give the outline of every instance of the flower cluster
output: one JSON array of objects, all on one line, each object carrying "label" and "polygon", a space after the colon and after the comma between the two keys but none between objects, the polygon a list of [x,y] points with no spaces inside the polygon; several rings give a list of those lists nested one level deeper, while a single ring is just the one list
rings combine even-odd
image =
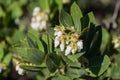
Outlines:
[{"label": "flower cluster", "polygon": [[48,18],[48,14],[42,11],[41,11],[39,7],[35,7],[33,11],[33,16],[31,20],[31,27],[36,30],[41,30],[46,29],[48,25],[47,24]]},{"label": "flower cluster", "polygon": [[16,72],[17,70],[19,75],[23,75],[25,71],[21,68],[20,67],[18,63],[16,66]]},{"label": "flower cluster", "polygon": [[0,73],[2,73],[2,71],[7,69],[7,67],[4,63],[0,63]]},{"label": "flower cluster", "polygon": [[20,63],[17,59],[13,58],[13,62],[15,66],[15,68],[19,75],[24,75],[25,71],[25,69],[24,71],[21,67],[20,69]]},{"label": "flower cluster", "polygon": [[116,38],[114,38],[112,42],[114,43],[114,48],[119,48],[120,46],[120,37]]},{"label": "flower cluster", "polygon": [[70,2],[70,0],[62,0],[62,3],[65,4]]},{"label": "flower cluster", "polygon": [[82,51],[80,50],[83,49],[83,42],[80,38],[79,34],[75,32],[74,28],[73,27],[71,28],[66,27],[62,26],[58,26],[54,28],[55,31],[54,36],[55,34],[54,46],[57,47],[59,46],[61,51],[65,51],[65,55],[67,55],[71,53],[74,54],[77,52],[78,52]]}]

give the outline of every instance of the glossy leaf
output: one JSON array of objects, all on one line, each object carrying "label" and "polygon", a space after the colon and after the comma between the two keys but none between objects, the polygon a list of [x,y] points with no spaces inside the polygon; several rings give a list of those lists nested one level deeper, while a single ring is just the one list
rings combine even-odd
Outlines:
[{"label": "glossy leaf", "polygon": [[57,55],[53,53],[49,54],[48,54],[46,59],[46,63],[49,70],[49,71],[53,73],[54,72],[55,72],[59,65],[60,61],[60,57]]},{"label": "glossy leaf", "polygon": [[93,12],[89,12],[88,14],[90,21],[90,23],[92,23],[96,24],[96,22]]},{"label": "glossy leaf", "polygon": [[45,55],[43,52],[37,49],[29,49],[27,50],[28,54],[27,52],[28,56],[28,57],[30,61],[31,62],[35,64],[41,64],[44,59]]},{"label": "glossy leaf", "polygon": [[18,48],[14,48],[14,52],[19,56],[14,56],[17,58],[21,57],[20,60],[22,58],[23,61],[29,61],[28,54],[27,53],[27,49],[29,48],[22,48],[16,47]]},{"label": "glossy leaf", "polygon": [[85,71],[87,71],[91,74],[89,75],[95,77],[98,76],[99,76],[104,73],[109,66],[110,64],[110,60],[108,56],[106,55],[104,56],[100,56],[94,57],[90,59],[89,60],[90,64],[89,62],[89,66],[87,70]]},{"label": "glossy leaf", "polygon": [[66,70],[66,75],[73,79],[76,78],[80,77],[81,73],[81,70],[80,69],[68,67]]},{"label": "glossy leaf", "polygon": [[[45,53],[45,50],[43,45],[40,39],[39,38],[39,33],[32,31],[30,32],[28,32],[28,42],[30,47],[33,48],[39,48],[39,50]],[[35,33],[35,34],[34,35],[34,33]]]},{"label": "glossy leaf", "polygon": [[110,61],[109,57],[106,55],[105,55],[101,64],[101,66],[98,76],[99,76],[104,73],[109,66],[111,62]]},{"label": "glossy leaf", "polygon": [[42,70],[40,69],[44,68],[38,65],[31,65],[27,63],[28,64],[22,63],[21,62],[20,67],[26,70],[31,71],[38,72]]},{"label": "glossy leaf", "polygon": [[82,13],[78,5],[74,2],[71,7],[71,14],[74,24],[75,28],[77,31],[81,31],[81,22],[80,21],[82,17]]},{"label": "glossy leaf", "polygon": [[106,28],[102,28],[102,41],[100,49],[101,50],[101,54],[103,54],[106,49],[108,44],[110,40],[110,36],[108,32],[106,32],[108,31],[104,29]]},{"label": "glossy leaf", "polygon": [[61,10],[59,20],[60,24],[64,26],[69,27],[74,26],[73,21],[71,15],[70,15],[66,12],[63,10]]},{"label": "glossy leaf", "polygon": [[43,46],[48,48],[45,49],[47,49],[46,52],[48,53],[52,53],[54,48],[53,44],[53,40],[51,38],[49,34],[43,34],[42,36],[43,44],[44,42]]},{"label": "glossy leaf", "polygon": [[90,21],[89,23],[90,20],[88,14],[86,16],[81,18],[81,27],[82,29],[80,30],[86,29],[84,28],[89,27]]},{"label": "glossy leaf", "polygon": [[31,48],[35,48],[36,46],[36,45],[31,38],[28,37],[28,39],[27,37],[28,43],[30,47]]},{"label": "glossy leaf", "polygon": [[99,52],[102,39],[102,31],[101,26],[97,26],[99,27],[96,27],[96,33],[92,41],[90,46],[90,50],[88,52],[88,57],[92,57],[96,55],[97,55],[98,51]]},{"label": "glossy leaf", "polygon": [[90,46],[95,34],[95,25],[92,23],[91,23],[86,36],[86,40],[84,46],[85,44],[86,50],[89,50]]}]

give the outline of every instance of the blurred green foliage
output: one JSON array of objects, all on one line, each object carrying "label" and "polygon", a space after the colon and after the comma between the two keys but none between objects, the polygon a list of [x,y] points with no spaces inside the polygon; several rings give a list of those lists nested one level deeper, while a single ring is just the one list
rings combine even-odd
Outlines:
[{"label": "blurred green foliage", "polygon": [[[9,74],[11,74],[15,73],[14,68],[15,70],[14,64],[12,61],[13,57],[19,61],[21,61],[20,66],[22,68],[29,71],[34,71],[38,73],[31,78],[29,79],[38,80],[42,80],[46,79],[51,80],[72,80],[70,79],[78,80],[83,78],[89,80],[89,79],[96,80],[94,79],[100,80],[107,79],[107,80],[114,79],[112,80],[120,79],[120,47],[115,49],[114,45],[116,44],[111,41],[118,38],[119,36],[119,26],[116,30],[107,31],[107,29],[100,26],[98,26],[98,24],[95,19],[97,15],[103,14],[101,13],[104,12],[103,15],[102,20],[111,19],[113,12],[115,4],[115,1],[105,0],[95,0],[91,1],[89,0],[68,0],[68,3],[63,4],[63,0],[0,0],[0,80],[13,79],[15,79]],[[60,49],[55,49],[53,45],[54,38],[53,36],[54,32],[52,28],[56,25],[59,25],[59,21],[61,25],[69,27],[70,26],[74,26],[77,32],[79,32],[84,40],[84,49],[82,54],[80,55],[77,54],[73,56],[69,55],[68,57],[64,56],[59,50]],[[48,32],[44,31],[40,33],[31,29],[30,26],[31,19],[33,10],[36,6],[40,7],[42,11],[43,11],[47,12],[49,17],[50,29],[48,29]],[[117,20],[117,25],[120,26],[120,20],[119,13],[116,22]],[[78,6],[74,3],[73,2],[75,1],[79,5]],[[79,7],[80,5],[81,9],[80,11]],[[95,14],[95,18],[93,13],[94,12]],[[58,73],[55,71],[59,70]],[[93,10],[93,12],[88,11]],[[61,55],[58,55],[59,52]],[[60,12],[60,16],[58,15]],[[63,9],[64,7],[65,11]],[[71,5],[71,10],[70,8]],[[12,48],[15,47],[17,48]],[[18,55],[20,56],[15,56]]]}]

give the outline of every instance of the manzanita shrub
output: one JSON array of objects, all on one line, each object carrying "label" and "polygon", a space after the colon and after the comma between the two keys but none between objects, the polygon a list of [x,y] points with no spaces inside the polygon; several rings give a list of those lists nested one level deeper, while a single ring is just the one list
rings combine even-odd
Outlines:
[{"label": "manzanita shrub", "polygon": [[[89,77],[93,78],[98,77],[105,73],[110,64],[110,60],[108,56],[105,52],[106,48],[107,45],[109,41],[107,39],[103,39],[103,37],[109,38],[109,36],[105,29],[104,29],[99,25],[95,22],[94,16],[92,12],[89,13],[85,16],[84,17],[78,5],[74,2],[71,7],[70,12],[70,14],[63,10],[60,11],[59,20],[60,24],[54,27],[54,30],[53,28],[49,28],[46,30],[38,32],[33,30],[29,30],[26,38],[15,45],[14,46],[14,55],[13,62],[14,62],[16,66],[16,70],[17,70],[19,74],[23,75],[29,71],[36,72],[37,78],[39,78],[39,80],[75,80],[86,79]],[[106,35],[101,35],[104,33]]]}]

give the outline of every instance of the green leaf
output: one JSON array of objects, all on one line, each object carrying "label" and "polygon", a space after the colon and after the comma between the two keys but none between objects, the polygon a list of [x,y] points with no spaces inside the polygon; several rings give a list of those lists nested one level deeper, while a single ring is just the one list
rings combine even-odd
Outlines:
[{"label": "green leaf", "polygon": [[60,57],[57,55],[53,53],[49,54],[48,54],[46,59],[46,63],[50,72],[53,72],[51,73],[55,72],[59,65],[60,61]]},{"label": "green leaf", "polygon": [[12,40],[10,37],[10,41],[8,36],[7,39],[10,44],[14,44],[19,43],[19,41],[25,38],[25,33],[23,31],[17,30],[13,33],[15,34],[13,35]]},{"label": "green leaf", "polygon": [[108,56],[106,55],[102,56],[92,57],[93,58],[89,59],[89,65],[87,69],[85,70],[90,73],[89,75],[94,77],[99,76],[105,72],[109,66],[110,64],[110,60]]},{"label": "green leaf", "polygon": [[75,78],[79,78],[81,76],[82,70],[83,69],[74,68],[68,67],[67,69],[66,67],[66,72],[65,72],[67,76],[68,76],[73,79]]},{"label": "green leaf", "polygon": [[110,58],[106,55],[105,55],[101,64],[100,70],[98,74],[98,76],[99,76],[105,72],[109,66],[111,62],[110,63]]},{"label": "green leaf", "polygon": [[93,12],[89,12],[88,14],[90,21],[90,23],[96,24],[96,22]]},{"label": "green leaf", "polygon": [[87,54],[88,57],[92,57],[96,55],[97,55],[98,51],[99,52],[102,39],[102,31],[101,26],[97,26],[96,29],[96,33],[91,43],[90,48],[90,49]]},{"label": "green leaf", "polygon": [[66,56],[70,59],[70,60],[74,62],[79,60],[77,59],[85,53],[78,53],[76,54]]},{"label": "green leaf", "polygon": [[102,43],[100,48],[101,54],[103,54],[110,40],[110,36],[106,29],[104,28],[102,28]]},{"label": "green leaf", "polygon": [[[19,56],[14,56],[17,58],[21,59],[22,58],[22,61],[29,61],[28,54],[27,53],[27,49],[29,48],[21,48],[18,47],[14,48],[14,53],[18,55]],[[20,56],[21,58],[19,58]]]},{"label": "green leaf", "polygon": [[49,53],[52,53],[54,50],[54,42],[48,35],[49,41],[49,45],[48,43],[49,49]]},{"label": "green leaf", "polygon": [[44,68],[38,65],[27,64],[29,63],[25,64],[27,63],[20,63],[20,67],[26,70],[31,71],[37,72],[42,71],[40,70]]},{"label": "green leaf", "polygon": [[90,46],[95,34],[95,26],[92,22],[90,25],[90,27],[87,33],[86,37],[85,44],[84,44],[86,48],[86,50],[89,50]]},{"label": "green leaf", "polygon": [[119,80],[120,78],[120,54],[118,54],[116,55],[116,59],[115,59],[116,61],[113,65],[112,63],[111,74],[112,78],[115,80]]},{"label": "green leaf", "polygon": [[12,55],[13,54],[9,53],[4,57],[3,62],[4,63],[7,65],[9,65],[11,61]]},{"label": "green leaf", "polygon": [[49,13],[50,11],[49,4],[49,0],[39,0],[40,8],[45,11]]},{"label": "green leaf", "polygon": [[69,27],[74,26],[72,19],[72,18],[68,13],[63,10],[61,10],[59,20],[60,20],[60,24],[62,24],[64,26]]},{"label": "green leaf", "polygon": [[21,8],[21,4],[20,6],[19,2],[15,1],[12,3],[13,4],[8,7],[8,11],[11,11],[12,13],[12,17],[15,18],[19,18],[23,13],[23,12]]},{"label": "green leaf", "polygon": [[116,57],[116,62],[119,67],[120,65],[120,55],[119,53]]},{"label": "green leaf", "polygon": [[[63,54],[61,53],[62,58],[64,62],[72,67],[80,68],[81,66],[80,62],[77,61],[79,60],[74,59],[76,60],[72,60],[67,57]],[[74,61],[74,62],[73,63],[73,61]]]},{"label": "green leaf", "polygon": [[0,61],[1,61],[4,55],[4,48],[2,44],[0,44]]},{"label": "green leaf", "polygon": [[68,76],[58,75],[59,76],[55,76],[50,80],[71,80]]},{"label": "green leaf", "polygon": [[42,43],[39,39],[36,40],[39,50],[42,51],[44,53],[45,53],[45,49]]},{"label": "green leaf", "polygon": [[89,27],[89,22],[90,20],[88,15],[86,15],[86,16],[81,18],[81,25],[82,29],[80,30],[86,29],[84,28]]},{"label": "green leaf", "polygon": [[42,34],[42,39],[44,44],[45,41],[44,47],[48,47],[46,49],[46,53],[52,53],[54,48],[53,44],[53,40],[51,38],[49,34]]},{"label": "green leaf", "polygon": [[119,80],[120,78],[120,66],[112,65],[111,71],[111,75],[110,78],[111,76],[113,80]]},{"label": "green leaf", "polygon": [[82,13],[78,5],[74,2],[71,7],[71,14],[75,27],[75,28],[77,31],[81,31],[81,24],[80,20],[83,16],[82,17]]},{"label": "green leaf", "polygon": [[[28,42],[32,49],[33,48],[39,48],[39,50],[45,53],[45,50],[43,44],[39,38],[39,33],[35,31],[29,31],[28,34]],[[33,47],[32,48],[32,46],[33,46]]]},{"label": "green leaf", "polygon": [[35,64],[41,64],[43,61],[45,57],[45,54],[41,51],[37,49],[29,49],[27,50],[28,54],[27,52],[28,56],[28,57],[30,61],[31,62]]},{"label": "green leaf", "polygon": [[62,5],[62,0],[55,0],[55,1],[57,5],[59,10],[61,10],[63,6]]},{"label": "green leaf", "polygon": [[44,68],[40,70],[42,71],[37,74],[39,75],[36,75],[37,79],[38,80],[49,80],[47,79],[53,75],[50,76],[50,74],[51,74],[47,68]]},{"label": "green leaf", "polygon": [[35,48],[36,46],[32,39],[28,37],[27,36],[28,43],[30,47],[31,48]]},{"label": "green leaf", "polygon": [[6,14],[5,13],[1,6],[0,7],[0,17],[5,17]]}]

